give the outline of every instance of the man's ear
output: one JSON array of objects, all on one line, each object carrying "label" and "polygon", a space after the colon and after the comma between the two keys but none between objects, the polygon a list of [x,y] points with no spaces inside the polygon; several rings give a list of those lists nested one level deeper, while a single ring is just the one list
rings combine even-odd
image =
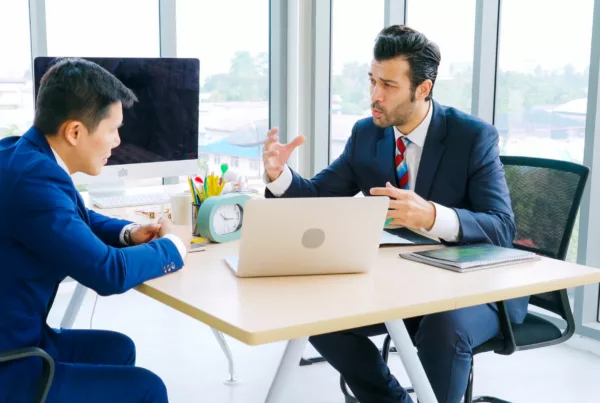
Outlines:
[{"label": "man's ear", "polygon": [[416,92],[416,99],[421,101],[423,100],[430,94],[432,89],[433,83],[430,79],[426,79],[417,87]]},{"label": "man's ear", "polygon": [[70,145],[75,146],[82,135],[87,134],[87,130],[81,121],[72,121],[68,121],[63,124],[63,131],[65,139]]}]

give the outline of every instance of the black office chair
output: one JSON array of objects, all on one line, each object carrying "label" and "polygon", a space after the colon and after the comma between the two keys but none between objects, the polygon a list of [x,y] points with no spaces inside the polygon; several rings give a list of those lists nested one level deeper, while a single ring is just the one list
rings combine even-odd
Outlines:
[{"label": "black office chair", "polygon": [[[515,216],[516,232],[513,244],[515,248],[534,252],[541,255],[562,260],[566,259],[569,244],[585,186],[589,173],[589,168],[578,164],[562,161],[528,157],[502,156],[501,160],[504,166],[513,209]],[[495,338],[474,349],[473,354],[493,351],[498,354],[509,355],[516,351],[533,349],[558,344],[568,340],[574,333],[575,325],[566,290],[561,290],[531,296],[530,304],[560,316],[567,324],[563,332],[551,322],[530,312],[522,324],[511,324],[504,302],[498,302],[502,337]],[[473,365],[463,403],[510,403],[504,400],[489,396],[473,397]],[[340,385],[348,403],[359,402],[348,393],[344,380],[340,377]],[[383,357],[386,363],[390,350],[391,337],[387,335],[382,350]],[[406,388],[410,393],[415,391],[411,388]],[[305,360],[304,365],[311,363]]]},{"label": "black office chair", "polygon": [[34,403],[43,403],[45,402],[53,380],[55,368],[54,360],[42,349],[35,347],[31,347],[4,352],[0,352],[0,364],[27,358],[34,357],[41,357],[43,364],[41,377],[38,382]]}]

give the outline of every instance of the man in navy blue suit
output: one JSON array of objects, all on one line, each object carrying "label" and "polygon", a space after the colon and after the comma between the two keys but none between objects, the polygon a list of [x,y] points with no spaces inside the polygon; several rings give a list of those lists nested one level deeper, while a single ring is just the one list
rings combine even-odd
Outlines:
[{"label": "man in navy blue suit", "polygon": [[[449,107],[442,106],[431,98],[441,57],[437,45],[418,32],[405,26],[390,26],[377,36],[369,75],[373,117],[357,121],[342,154],[327,168],[310,180],[304,179],[286,165],[290,153],[305,140],[301,135],[285,146],[279,142],[276,128],[270,131],[265,142],[266,197],[351,197],[357,194],[389,196],[390,200],[388,216],[394,224],[424,231],[440,239],[447,244],[464,244],[482,242],[511,247],[514,234],[514,219],[503,169],[499,158],[498,135],[495,128],[481,120]],[[497,335],[500,329],[496,304],[486,304],[447,312],[443,312],[405,320],[406,326],[418,350],[419,356],[439,403],[459,403],[465,391],[472,362],[472,349]],[[328,362],[338,370],[361,403],[405,403],[413,401],[391,373],[375,346],[368,337],[387,333],[385,324],[311,337],[310,342]],[[528,297],[507,301],[507,308],[512,322],[521,323],[526,315]]]},{"label": "man in navy blue suit", "polygon": [[[161,379],[150,371],[135,367],[136,352],[133,340],[117,332],[76,330],[53,330],[46,321],[60,282],[69,276],[103,296],[122,293],[150,279],[180,270],[190,245],[191,233],[165,219],[158,224],[141,226],[130,222],[106,217],[87,209],[73,183],[71,175],[78,172],[97,176],[120,141],[118,129],[123,123],[122,108],[131,106],[136,100],[135,95],[110,73],[94,63],[77,59],[64,59],[52,66],[41,80],[33,126],[21,137],[9,137],[0,141],[0,248],[2,255],[0,294],[0,351],[39,346],[55,360],[56,373],[46,402],[127,402],[162,403],[168,401],[166,388]],[[42,367],[40,358],[29,358],[0,365],[0,402],[31,402]]]}]

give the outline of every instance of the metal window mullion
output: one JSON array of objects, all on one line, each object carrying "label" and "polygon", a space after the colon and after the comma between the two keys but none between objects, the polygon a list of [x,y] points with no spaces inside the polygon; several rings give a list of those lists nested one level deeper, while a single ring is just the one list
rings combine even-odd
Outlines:
[{"label": "metal window mullion", "polygon": [[481,118],[487,122],[493,124],[494,120],[496,87],[496,81],[498,61],[499,34],[500,16],[500,0],[477,0],[476,5],[476,16],[474,38],[473,75],[472,98],[471,111],[473,115]]}]

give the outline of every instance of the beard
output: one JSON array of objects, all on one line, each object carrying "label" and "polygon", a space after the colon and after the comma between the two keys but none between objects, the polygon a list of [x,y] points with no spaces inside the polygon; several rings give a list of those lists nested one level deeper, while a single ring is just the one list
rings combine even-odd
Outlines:
[{"label": "beard", "polygon": [[370,106],[375,110],[381,112],[381,116],[378,118],[373,117],[373,121],[376,126],[383,128],[394,126],[401,126],[407,123],[414,114],[417,108],[416,99],[415,101],[414,92],[411,96],[410,101],[401,103],[395,106],[390,110],[381,108],[376,101]]}]

